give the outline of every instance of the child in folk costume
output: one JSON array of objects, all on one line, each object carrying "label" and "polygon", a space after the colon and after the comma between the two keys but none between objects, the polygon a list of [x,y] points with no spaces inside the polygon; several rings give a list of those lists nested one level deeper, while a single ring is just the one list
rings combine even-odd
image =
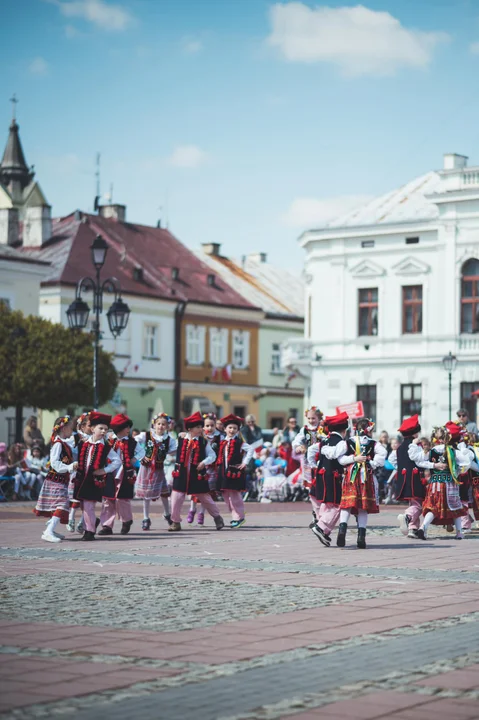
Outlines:
[{"label": "child in folk costume", "polygon": [[326,417],[325,422],[330,434],[311,446],[308,452],[308,460],[311,465],[317,461],[316,480],[310,491],[310,498],[316,520],[308,526],[324,546],[329,547],[331,543],[331,534],[339,520],[342,486],[343,468],[338,460],[348,451],[345,439],[349,423],[349,416],[344,412],[334,416]]},{"label": "child in folk costume", "polygon": [[169,432],[170,417],[165,413],[159,413],[152,418],[150,431],[141,433],[135,436],[135,442],[145,445],[145,453],[141,461],[136,484],[135,493],[137,498],[143,499],[144,518],[142,524],[142,529],[148,531],[151,527],[151,521],[149,513],[150,503],[161,498],[164,511],[164,518],[171,527],[171,517],[169,501],[170,490],[165,475],[164,464],[167,458],[173,456],[177,449],[177,441]]},{"label": "child in folk costume", "polygon": [[367,418],[360,418],[356,424],[356,434],[347,440],[347,452],[339,460],[340,464],[347,469],[342,486],[342,497],[340,507],[340,521],[337,539],[337,547],[344,547],[346,538],[347,526],[351,513],[357,514],[358,525],[357,548],[366,549],[366,532],[368,513],[379,513],[378,492],[377,480],[374,475],[374,471],[384,466],[387,455],[387,449],[380,443],[370,437],[375,424]]},{"label": "child in folk costume", "polygon": [[243,419],[231,414],[226,417],[220,419],[225,429],[225,438],[221,441],[216,462],[218,471],[218,488],[221,492],[232,517],[230,524],[233,529],[241,527],[245,522],[245,511],[242,493],[246,490],[245,471],[246,467],[254,455],[254,448],[243,441],[239,432]]},{"label": "child in folk costume", "polygon": [[449,422],[443,427],[435,428],[432,438],[432,447],[428,458],[423,452],[422,448],[415,444],[411,447],[411,454],[417,465],[431,472],[427,481],[426,495],[423,506],[424,519],[418,531],[418,539],[426,540],[429,524],[442,525],[454,525],[456,530],[456,539],[463,539],[461,518],[467,511],[463,506],[460,498],[459,487],[460,483],[459,476],[468,470],[473,459],[472,453],[461,441],[461,430],[457,424]]},{"label": "child in folk costume", "polygon": [[[74,459],[77,460],[78,456],[78,447],[80,440],[88,438],[91,434],[90,415],[90,411],[86,411],[78,417],[76,425],[76,433],[73,434],[74,446]],[[76,511],[81,505],[80,501],[74,499],[74,492],[75,486],[73,477],[72,476],[68,488],[68,492],[70,500],[70,504],[69,519],[66,527],[69,532],[74,532],[75,528],[75,517]],[[81,535],[84,531],[83,520],[81,520],[78,525],[77,530]]]},{"label": "child in folk costume", "polygon": [[97,535],[103,536],[112,535],[116,513],[122,522],[120,533],[124,535],[128,534],[133,523],[131,501],[134,495],[134,487],[136,479],[136,474],[133,464],[135,458],[140,459],[143,455],[143,450],[130,433],[133,422],[126,414],[118,414],[111,420],[110,427],[114,434],[110,439],[113,445],[113,449],[119,453],[122,461],[122,465],[115,478],[110,475],[111,482],[108,482],[103,494],[102,510],[100,520],[102,528]]},{"label": "child in folk costume", "polygon": [[[216,456],[218,455],[219,447],[222,438],[221,434],[216,428],[216,423],[217,419],[214,413],[203,414],[204,421],[203,434],[205,439],[208,441]],[[210,492],[215,500],[215,496],[217,477],[216,463],[207,466],[206,471]],[[197,497],[195,496],[191,499],[190,509],[187,518],[189,524],[193,523],[196,514],[197,506]],[[204,525],[205,513],[204,505],[200,505],[200,511],[197,518],[197,524],[201,526]]]},{"label": "child in folk costume", "polygon": [[417,538],[423,504],[426,494],[426,490],[422,474],[414,460],[418,443],[417,439],[421,430],[421,426],[419,422],[419,416],[416,414],[404,420],[398,431],[404,438],[397,451],[398,479],[398,489],[397,500],[402,501],[406,500],[409,504],[405,512],[398,515],[399,526],[402,534],[412,538]]},{"label": "child in folk costume", "polygon": [[173,475],[173,488],[171,497],[172,511],[172,523],[168,531],[181,531],[181,509],[186,495],[196,495],[203,506],[214,519],[217,531],[224,527],[224,522],[216,505],[210,493],[206,468],[215,462],[216,456],[209,443],[203,435],[203,416],[198,412],[184,420],[186,433],[178,438],[178,443],[176,463]]},{"label": "child in folk costume", "polygon": [[[466,426],[461,423],[462,436],[462,440],[466,445],[470,452],[472,457],[470,469],[465,474],[461,475],[459,479],[461,483],[459,490],[462,503],[464,508],[467,512],[461,519],[461,524],[463,533],[470,533],[472,530],[472,524],[475,519],[473,507],[473,486],[472,482],[477,470],[473,469],[473,463],[475,466],[476,454],[474,444],[476,440],[476,436],[472,433],[468,431]],[[470,511],[471,507],[472,513]]]},{"label": "child in folk costume", "polygon": [[[303,487],[310,491],[310,495],[314,496],[311,486],[315,484],[312,478],[312,465],[308,459],[308,451],[311,446],[317,443],[318,439],[318,433],[324,434],[322,427],[322,422],[323,414],[319,408],[313,406],[305,411],[306,423],[297,434],[292,443],[292,450],[296,457],[299,457],[301,469],[301,479]],[[310,525],[311,529],[316,522],[317,518],[314,503],[313,506],[313,521]]]},{"label": "child in folk costume", "polygon": [[50,468],[44,482],[34,511],[36,515],[50,518],[46,528],[42,535],[42,539],[48,542],[57,543],[61,541],[64,536],[57,533],[56,529],[59,523],[64,524],[68,522],[69,503],[68,488],[70,477],[77,468],[77,463],[73,459],[73,441],[71,437],[73,426],[70,416],[63,416],[56,420],[52,431],[50,457]]},{"label": "child in folk costume", "polygon": [[111,421],[111,416],[92,410],[90,417],[92,432],[91,436],[81,440],[78,446],[78,467],[75,479],[75,500],[81,500],[83,504],[83,519],[85,530],[83,537],[84,541],[95,541],[96,522],[95,509],[97,502],[102,502],[103,492],[107,482],[107,475],[115,476],[122,465],[122,461],[118,452],[112,448],[111,443],[105,438]]}]

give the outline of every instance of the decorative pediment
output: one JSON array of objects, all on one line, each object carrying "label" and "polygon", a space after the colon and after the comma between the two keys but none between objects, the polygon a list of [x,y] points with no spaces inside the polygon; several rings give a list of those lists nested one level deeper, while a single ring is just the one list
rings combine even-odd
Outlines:
[{"label": "decorative pediment", "polygon": [[425,274],[429,273],[431,269],[428,264],[416,258],[411,257],[407,257],[392,267],[392,269],[396,275],[406,275],[408,276]]},{"label": "decorative pediment", "polygon": [[376,277],[381,276],[386,274],[386,270],[371,260],[367,259],[362,261],[358,264],[354,266],[349,270],[354,277],[363,278]]}]

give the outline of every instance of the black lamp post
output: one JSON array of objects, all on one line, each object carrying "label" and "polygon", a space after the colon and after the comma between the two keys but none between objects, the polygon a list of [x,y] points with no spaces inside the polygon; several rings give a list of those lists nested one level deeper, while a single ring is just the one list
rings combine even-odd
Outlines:
[{"label": "black lamp post", "polygon": [[98,363],[100,336],[100,315],[103,309],[103,293],[106,291],[114,293],[114,301],[107,313],[108,322],[111,333],[116,338],[127,326],[130,313],[128,305],[122,300],[120,284],[115,278],[108,278],[101,282],[100,273],[105,261],[109,245],[98,234],[91,246],[92,262],[96,271],[96,276],[95,280],[90,277],[82,278],[77,284],[75,300],[71,303],[67,311],[68,322],[71,329],[83,329],[87,326],[90,309],[88,305],[82,298],[82,292],[93,291],[93,311],[95,315],[95,320],[93,324],[94,342],[94,353],[93,374],[94,396],[93,407],[97,408],[99,403],[98,380]]},{"label": "black lamp post", "polygon": [[451,420],[452,412],[452,374],[456,367],[457,363],[457,359],[450,351],[449,354],[443,358],[442,362],[445,370],[448,374],[448,378],[449,384],[448,388],[449,410],[449,420]]}]

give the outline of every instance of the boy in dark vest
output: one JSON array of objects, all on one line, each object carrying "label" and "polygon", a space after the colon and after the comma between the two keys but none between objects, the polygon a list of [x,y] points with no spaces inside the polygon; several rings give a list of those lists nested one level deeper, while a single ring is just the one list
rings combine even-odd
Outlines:
[{"label": "boy in dark vest", "polygon": [[418,538],[418,532],[422,511],[422,507],[426,494],[426,488],[422,481],[422,473],[410,456],[410,447],[419,435],[421,428],[417,414],[405,419],[398,430],[402,435],[404,439],[397,451],[397,466],[398,488],[397,501],[409,501],[409,506],[405,512],[398,515],[398,521],[401,532],[411,538]]},{"label": "boy in dark vest", "polygon": [[169,528],[169,532],[181,531],[181,511],[186,495],[195,495],[214,520],[217,530],[221,530],[225,525],[217,506],[210,494],[206,467],[214,463],[216,459],[216,455],[212,449],[210,444],[203,436],[203,416],[198,412],[184,420],[186,434],[178,439],[178,444],[175,468],[173,472],[173,488],[171,496],[171,517],[172,523]]},{"label": "boy in dark vest", "polygon": [[242,493],[246,490],[245,470],[254,453],[254,446],[246,444],[239,432],[243,419],[231,414],[221,419],[226,434],[225,438],[221,441],[218,453],[217,464],[218,469],[217,486],[220,490],[227,506],[231,513],[232,517],[230,524],[233,529],[241,527],[245,522],[245,511]]}]

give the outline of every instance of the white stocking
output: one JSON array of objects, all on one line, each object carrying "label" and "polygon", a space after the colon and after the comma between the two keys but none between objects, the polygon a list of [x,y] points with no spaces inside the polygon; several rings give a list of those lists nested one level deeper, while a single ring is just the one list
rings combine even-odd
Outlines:
[{"label": "white stocking", "polygon": [[366,528],[367,526],[368,514],[367,510],[361,509],[359,510],[358,511],[358,527],[361,528]]},{"label": "white stocking", "polygon": [[190,511],[195,512],[196,512],[197,507],[197,503],[193,500],[191,500],[190,507]]},{"label": "white stocking", "polygon": [[342,509],[340,512],[340,523],[348,523],[351,513],[351,511],[349,510]]},{"label": "white stocking", "polygon": [[76,508],[74,507],[72,507],[69,512],[69,523],[75,524],[75,518]]},{"label": "white stocking", "polygon": [[163,504],[164,512],[165,515],[170,515],[169,498],[165,496],[162,496],[161,499]]},{"label": "white stocking", "polygon": [[433,513],[429,511],[425,516],[422,528],[425,531],[428,527],[433,521],[435,517]]},{"label": "white stocking", "polygon": [[456,531],[457,535],[462,534],[462,526],[461,517],[459,517],[454,519],[454,524]]},{"label": "white stocking", "polygon": [[149,519],[149,509],[151,501],[150,499],[144,499],[143,502],[144,519],[146,520]]},{"label": "white stocking", "polygon": [[51,533],[55,532],[56,528],[60,521],[60,518],[56,516],[53,516],[48,524],[47,528]]}]

